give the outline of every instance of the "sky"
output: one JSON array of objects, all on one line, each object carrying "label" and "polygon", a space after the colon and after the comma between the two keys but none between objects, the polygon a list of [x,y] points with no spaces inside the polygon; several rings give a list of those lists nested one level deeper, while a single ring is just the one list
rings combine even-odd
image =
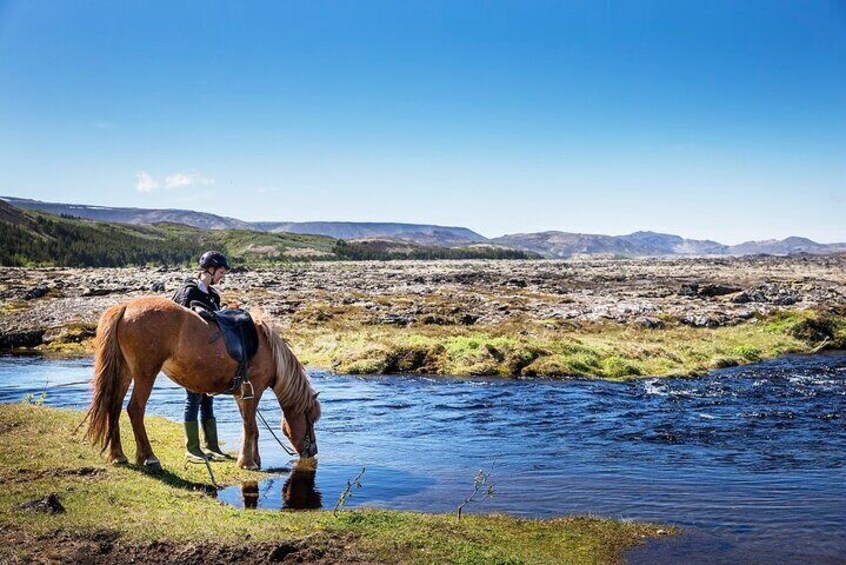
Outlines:
[{"label": "sky", "polygon": [[801,235],[823,242],[846,241],[846,1],[708,1],[320,2],[152,2],[0,0],[0,195],[93,205],[193,209],[255,221],[391,221],[466,226],[486,236],[552,230],[615,235],[650,230],[727,243]]}]

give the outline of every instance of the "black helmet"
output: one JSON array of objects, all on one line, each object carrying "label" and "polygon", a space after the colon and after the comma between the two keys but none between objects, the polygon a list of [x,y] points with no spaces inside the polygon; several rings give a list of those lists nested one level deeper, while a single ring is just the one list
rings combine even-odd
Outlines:
[{"label": "black helmet", "polygon": [[216,251],[208,251],[202,255],[199,260],[199,266],[203,269],[223,267],[223,268],[230,269],[230,267],[227,259],[223,254]]}]

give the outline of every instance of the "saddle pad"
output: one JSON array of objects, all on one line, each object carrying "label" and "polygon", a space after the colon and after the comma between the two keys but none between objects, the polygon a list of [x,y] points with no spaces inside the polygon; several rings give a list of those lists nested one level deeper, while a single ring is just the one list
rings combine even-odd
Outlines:
[{"label": "saddle pad", "polygon": [[225,309],[213,312],[215,320],[220,328],[228,353],[232,358],[240,363],[245,363],[256,353],[258,346],[258,337],[256,327],[249,313],[241,309]]}]

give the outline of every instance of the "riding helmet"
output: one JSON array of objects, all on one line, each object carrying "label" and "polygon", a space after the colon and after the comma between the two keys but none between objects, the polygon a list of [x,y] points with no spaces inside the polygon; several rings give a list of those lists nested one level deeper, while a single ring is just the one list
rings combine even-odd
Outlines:
[{"label": "riding helmet", "polygon": [[199,260],[199,266],[203,269],[223,267],[229,270],[230,268],[227,258],[223,254],[216,251],[208,251],[202,255]]}]

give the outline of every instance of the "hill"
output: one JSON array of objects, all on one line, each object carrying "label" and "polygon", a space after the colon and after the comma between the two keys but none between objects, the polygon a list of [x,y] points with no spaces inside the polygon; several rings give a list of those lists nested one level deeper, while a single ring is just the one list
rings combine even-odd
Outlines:
[{"label": "hill", "polygon": [[520,251],[491,248],[452,248],[420,245],[402,241],[402,248],[358,242],[347,242],[326,236],[290,233],[270,233],[239,229],[205,229],[169,222],[141,226],[104,222],[17,208],[0,199],[0,265],[11,266],[45,265],[68,266],[121,266],[145,264],[177,264],[193,262],[205,250],[216,249],[228,254],[236,265],[264,265],[282,262],[320,260],[404,259],[409,258],[432,259],[527,258],[528,254]]},{"label": "hill", "polygon": [[213,214],[188,210],[105,207],[74,204],[54,203],[5,196],[0,198],[19,208],[46,212],[57,215],[66,215],[107,222],[143,225],[165,222],[182,224],[199,228],[216,230],[237,229],[266,232],[321,235],[337,239],[380,237],[400,239],[422,245],[433,245],[449,247],[458,247],[473,243],[486,241],[485,237],[464,227],[448,227],[424,224],[349,222],[249,222]]}]

